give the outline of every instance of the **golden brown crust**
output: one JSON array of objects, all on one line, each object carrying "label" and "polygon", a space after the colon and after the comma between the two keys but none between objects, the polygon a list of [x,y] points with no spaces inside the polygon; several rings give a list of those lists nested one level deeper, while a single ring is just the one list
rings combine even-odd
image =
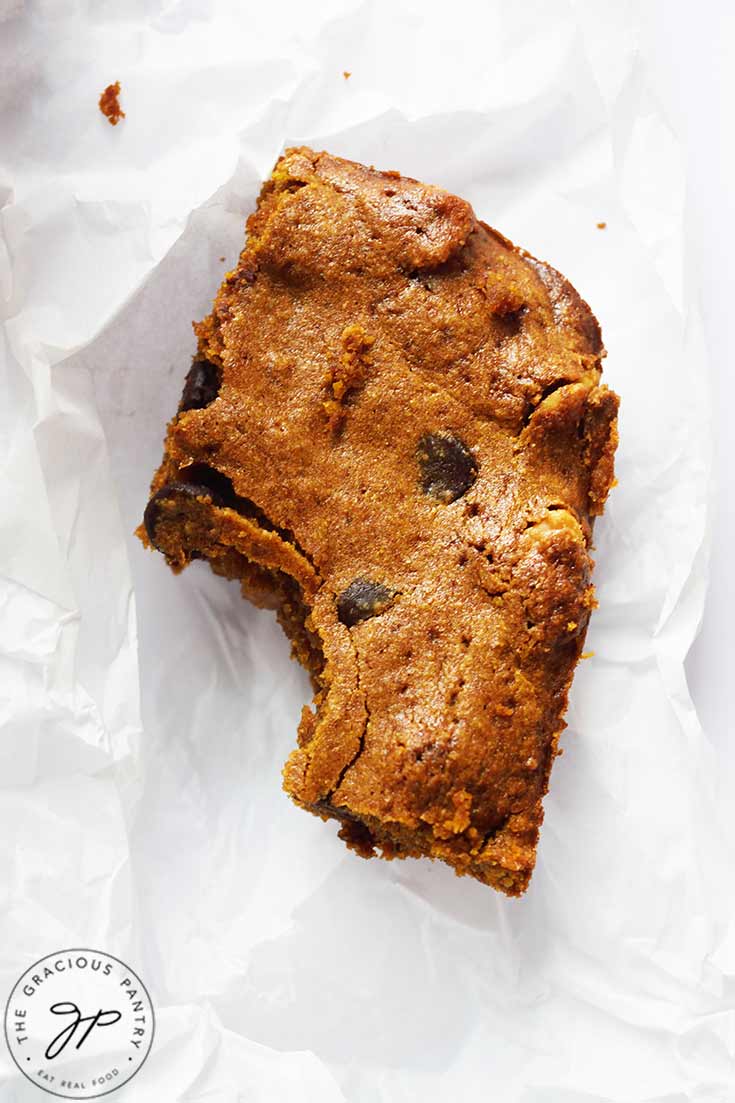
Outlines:
[{"label": "golden brown crust", "polygon": [[303,148],[287,151],[264,186],[238,266],[224,280],[211,315],[196,327],[201,362],[169,430],[143,532],[178,570],[196,553],[228,577],[240,577],[247,597],[274,607],[317,688],[314,706],[303,711],[298,746],[284,768],[285,787],[297,804],[342,823],[341,836],[361,854],[435,857],[513,896],[525,889],[533,867],[544,794],[591,608],[591,527],[612,482],[617,397],[599,383],[603,351],[598,323],[568,281],[477,220],[467,203],[438,189]]}]

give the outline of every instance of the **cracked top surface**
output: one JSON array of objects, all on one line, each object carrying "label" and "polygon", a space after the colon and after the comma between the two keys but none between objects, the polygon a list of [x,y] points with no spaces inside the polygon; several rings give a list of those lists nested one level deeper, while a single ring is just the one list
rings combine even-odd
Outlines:
[{"label": "cracked top surface", "polygon": [[[238,497],[252,503],[251,515],[221,504],[211,549],[233,547],[261,566],[296,578],[324,659],[315,711],[304,713],[298,747],[286,765],[286,787],[298,802],[416,836],[416,846],[482,878],[491,868],[508,873],[507,892],[523,888],[532,867],[548,774],[593,598],[589,549],[592,516],[600,512],[612,478],[617,398],[599,383],[602,345],[597,321],[567,281],[478,220],[467,202],[430,186],[305,149],[288,150],[264,187],[239,264],[220,288],[212,314],[196,327],[201,358],[215,367],[214,399],[201,408],[183,406],[169,428],[164,462],[153,484],[156,491],[203,464],[227,477]],[[209,383],[200,369],[187,386],[198,395]]]}]

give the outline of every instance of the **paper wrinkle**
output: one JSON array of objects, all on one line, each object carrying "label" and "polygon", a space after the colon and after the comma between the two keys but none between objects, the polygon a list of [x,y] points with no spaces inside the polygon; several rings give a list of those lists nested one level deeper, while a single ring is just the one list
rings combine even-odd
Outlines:
[{"label": "paper wrinkle", "polygon": [[[649,94],[633,6],[597,2],[454,3],[451,16],[419,1],[268,5],[255,16],[238,4],[97,3],[84,16],[71,5],[2,8],[0,122],[4,206],[0,212],[0,286],[3,290],[0,522],[0,881],[5,887],[0,965],[5,992],[30,961],[71,944],[95,946],[130,962],[151,991],[158,1018],[156,1043],[142,1072],[118,1094],[121,1100],[396,1103],[474,1098],[481,1084],[503,1103],[726,1103],[735,1098],[735,936],[731,848],[717,766],[688,696],[682,664],[701,615],[706,576],[707,508],[711,462],[708,393],[695,289],[689,283],[681,149]],[[430,862],[366,863],[346,853],[334,829],[289,804],[279,777],[311,690],[271,613],[257,611],[200,563],[175,578],[133,538],[194,346],[190,320],[205,316],[221,277],[236,261],[261,180],[284,145],[302,142],[440,184],[470,199],[480,217],[563,272],[594,307],[607,345],[606,381],[622,395],[617,486],[595,531],[597,608],[573,689],[563,755],[555,766],[534,878],[526,898],[514,902]],[[125,119],[113,129],[95,111],[100,90],[120,78]],[[0,1095],[13,1101],[37,1098],[2,1050]]]}]

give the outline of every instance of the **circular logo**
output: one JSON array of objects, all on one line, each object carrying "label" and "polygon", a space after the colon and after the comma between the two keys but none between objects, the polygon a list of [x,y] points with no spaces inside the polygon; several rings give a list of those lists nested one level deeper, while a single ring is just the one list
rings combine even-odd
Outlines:
[{"label": "circular logo", "polygon": [[21,1072],[32,1082],[49,1093],[69,1099],[91,1099],[113,1092],[129,1081],[145,1062],[152,1044],[155,1026],[153,1007],[147,990],[135,972],[117,958],[103,952],[84,949],[70,949],[48,955],[26,970],[12,989],[5,1010],[5,1036],[10,1053]]}]

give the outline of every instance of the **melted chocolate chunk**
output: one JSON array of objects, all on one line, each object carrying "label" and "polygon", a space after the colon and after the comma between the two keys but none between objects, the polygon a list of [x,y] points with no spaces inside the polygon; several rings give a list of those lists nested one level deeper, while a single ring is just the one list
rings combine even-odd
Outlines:
[{"label": "melted chocolate chunk", "polygon": [[220,384],[220,369],[213,363],[206,360],[195,360],[192,364],[186,379],[179,408],[179,412],[207,407],[218,396]]},{"label": "melted chocolate chunk", "polygon": [[181,482],[175,482],[163,486],[152,496],[147,505],[144,514],[144,526],[151,544],[160,551],[162,550],[156,541],[156,530],[161,514],[164,502],[173,502],[180,497],[198,498],[205,497],[211,500],[214,505],[220,505],[224,504],[218,494],[210,488],[206,486]]},{"label": "melted chocolate chunk", "polygon": [[350,584],[337,600],[338,617],[341,623],[349,627],[380,613],[384,611],[396,596],[396,592],[390,589],[381,583],[362,578],[358,578]]},{"label": "melted chocolate chunk", "polygon": [[449,433],[427,434],[421,437],[416,453],[420,474],[421,487],[424,493],[444,503],[448,504],[460,497],[472,486],[477,476],[477,463],[472,453],[459,438]]}]

